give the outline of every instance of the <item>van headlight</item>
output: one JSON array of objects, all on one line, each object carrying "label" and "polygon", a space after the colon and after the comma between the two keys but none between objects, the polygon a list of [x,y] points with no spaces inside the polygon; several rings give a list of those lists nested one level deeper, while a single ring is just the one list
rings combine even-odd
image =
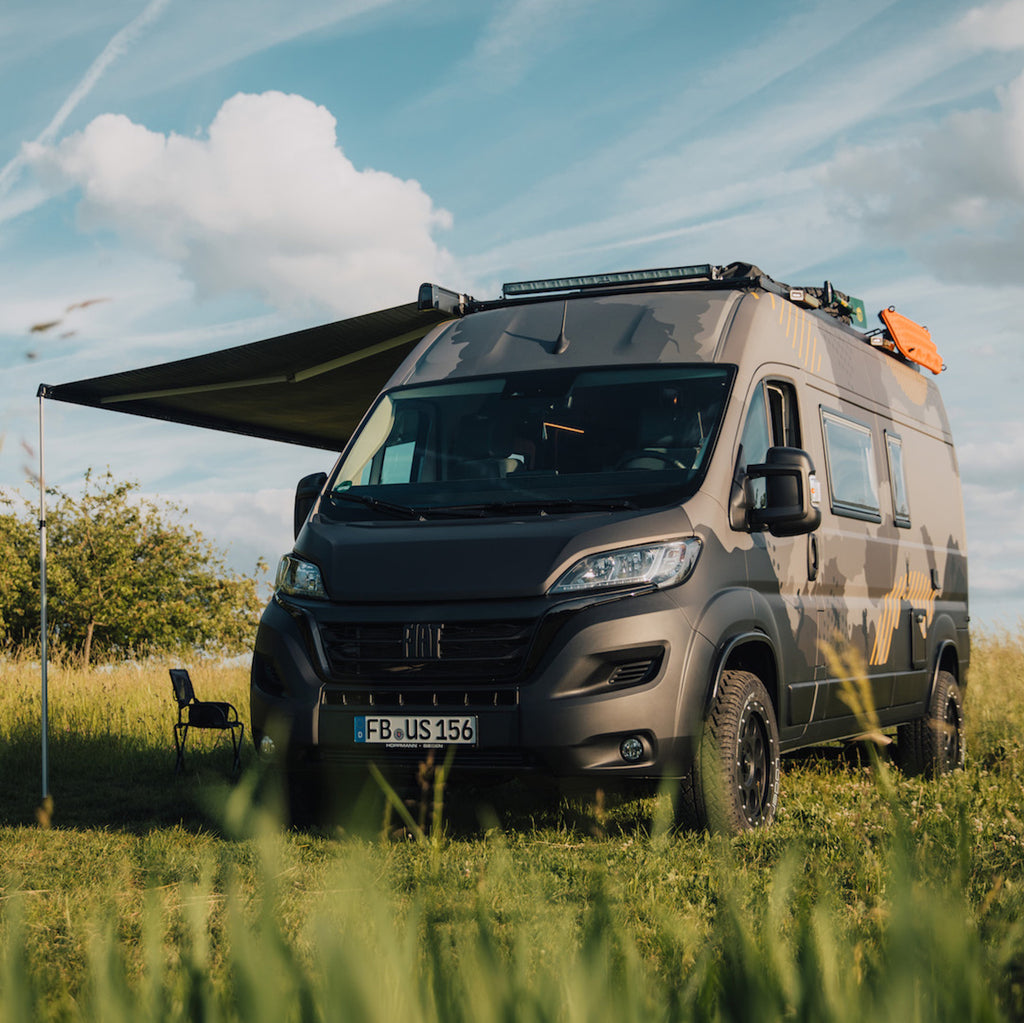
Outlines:
[{"label": "van headlight", "polygon": [[294,596],[321,599],[328,598],[318,566],[289,553],[281,558],[276,574],[275,587],[280,592]]},{"label": "van headlight", "polygon": [[680,584],[691,574],[700,554],[702,543],[697,536],[670,542],[619,549],[583,557],[562,575],[549,591],[553,594],[576,593],[605,588],[644,585],[653,585],[660,588]]}]

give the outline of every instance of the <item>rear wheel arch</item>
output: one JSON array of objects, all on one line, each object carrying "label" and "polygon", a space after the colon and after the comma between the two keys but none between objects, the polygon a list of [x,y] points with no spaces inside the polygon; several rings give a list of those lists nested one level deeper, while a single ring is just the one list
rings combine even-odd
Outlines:
[{"label": "rear wheel arch", "polygon": [[955,643],[949,639],[941,643],[937,654],[932,683],[933,688],[940,672],[948,672],[956,681],[962,693],[966,693],[967,679],[961,676],[959,653]]},{"label": "rear wheel arch", "polygon": [[947,671],[955,678],[962,690],[966,684],[966,679],[962,677],[963,674],[958,641],[962,638],[951,616],[944,612],[938,612],[928,630],[928,637],[930,649],[931,680],[930,690],[933,686],[940,671]]},{"label": "rear wheel arch", "polygon": [[745,671],[757,676],[767,691],[776,714],[779,714],[779,681],[777,652],[774,644],[765,632],[751,631],[734,637],[725,644],[719,656],[715,673],[708,695],[705,709],[709,708],[716,697],[721,685],[722,677],[726,671]]}]

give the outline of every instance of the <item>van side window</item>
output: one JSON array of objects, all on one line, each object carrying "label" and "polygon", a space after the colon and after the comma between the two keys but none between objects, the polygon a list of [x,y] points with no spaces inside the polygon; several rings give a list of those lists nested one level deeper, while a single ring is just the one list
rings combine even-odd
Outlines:
[{"label": "van side window", "polygon": [[[776,446],[800,447],[800,434],[795,392],[791,384],[779,381],[762,381],[752,394],[746,420],[741,437],[741,471],[748,465],[763,463],[769,448]],[[752,507],[758,508],[766,506],[766,481],[762,478],[751,481]]]},{"label": "van side window", "polygon": [[905,528],[911,526],[909,504],[905,479],[903,458],[902,439],[897,436],[886,431],[885,435],[892,495],[894,519],[896,525]]},{"label": "van side window", "polygon": [[779,382],[766,382],[765,386],[768,402],[770,426],[772,433],[771,445],[801,448],[799,424],[796,409],[795,395],[792,386]]},{"label": "van side window", "polygon": [[823,410],[822,415],[832,510],[838,514],[876,522],[881,521],[872,432],[868,426]]}]

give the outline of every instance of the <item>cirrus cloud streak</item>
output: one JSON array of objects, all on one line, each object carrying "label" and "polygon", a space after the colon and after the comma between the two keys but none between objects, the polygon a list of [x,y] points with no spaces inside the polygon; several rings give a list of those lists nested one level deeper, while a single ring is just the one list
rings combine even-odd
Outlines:
[{"label": "cirrus cloud streak", "polygon": [[[1019,260],[1024,249],[1024,76],[1023,72],[995,92],[993,103],[953,111],[939,121],[904,128],[899,138],[841,151],[824,175],[827,183],[842,200],[850,219],[861,223],[869,238],[902,247],[942,279],[1020,285]],[[949,35],[969,50],[1024,50],[1024,0],[1010,0],[972,9],[958,21]]]}]

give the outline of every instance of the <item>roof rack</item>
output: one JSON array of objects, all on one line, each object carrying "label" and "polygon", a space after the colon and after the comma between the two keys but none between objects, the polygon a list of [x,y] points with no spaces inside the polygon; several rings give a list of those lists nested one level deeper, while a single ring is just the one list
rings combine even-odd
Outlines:
[{"label": "roof rack", "polygon": [[717,284],[740,285],[746,282],[749,286],[771,291],[807,308],[819,309],[855,327],[866,328],[866,317],[862,301],[839,291],[828,281],[820,288],[793,288],[771,278],[754,264],[738,261],[724,265],[701,264],[590,275],[573,276],[506,283],[502,285],[502,301],[514,300],[537,295],[565,292],[582,292],[601,289],[641,286],[653,286],[681,283],[713,282]]},{"label": "roof rack", "polygon": [[784,284],[782,293],[791,301],[805,308],[819,309],[840,321],[861,330],[867,328],[867,318],[864,304],[861,300],[843,293],[834,287],[830,281],[825,281],[822,287],[790,287]]},{"label": "roof rack", "polygon": [[896,312],[894,307],[890,306],[878,314],[883,324],[883,329],[868,331],[864,304],[861,300],[840,292],[827,280],[822,287],[793,288],[762,277],[762,288],[780,293],[796,304],[805,308],[818,309],[863,332],[864,340],[873,346],[938,374],[944,370],[945,366],[927,328]]},{"label": "roof rack", "polygon": [[506,303],[526,301],[538,296],[608,290],[646,290],[672,284],[699,286],[700,281],[716,287],[739,287],[756,288],[779,295],[802,307],[824,313],[859,331],[871,345],[926,368],[937,374],[945,368],[927,329],[896,312],[893,306],[879,313],[885,329],[868,331],[865,307],[861,300],[838,290],[827,279],[821,287],[794,287],[774,280],[753,263],[735,262],[725,265],[699,264],[503,283],[501,299],[483,301],[430,284],[421,285],[417,308],[438,310],[453,315],[462,316],[469,312],[498,307]]}]

